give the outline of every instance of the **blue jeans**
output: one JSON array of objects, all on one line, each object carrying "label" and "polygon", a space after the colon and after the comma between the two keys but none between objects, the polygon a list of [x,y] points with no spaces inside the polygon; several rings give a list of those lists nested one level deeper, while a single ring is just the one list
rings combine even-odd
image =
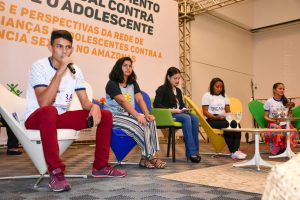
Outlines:
[{"label": "blue jeans", "polygon": [[186,149],[186,156],[189,157],[193,155],[198,155],[199,153],[199,142],[198,137],[199,123],[199,119],[196,115],[183,113],[174,113],[172,114],[176,121],[177,121],[182,123],[182,127]]}]

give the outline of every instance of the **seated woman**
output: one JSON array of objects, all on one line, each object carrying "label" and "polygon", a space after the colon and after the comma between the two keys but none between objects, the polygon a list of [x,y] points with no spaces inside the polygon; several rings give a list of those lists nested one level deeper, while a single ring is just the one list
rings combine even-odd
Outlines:
[{"label": "seated woman", "polygon": [[1,128],[1,122],[5,128],[6,126],[7,138],[7,155],[18,155],[22,154],[22,152],[19,148],[19,142],[17,138],[14,134],[13,132],[4,119],[0,117],[0,130]]},{"label": "seated woman", "polygon": [[170,67],[167,71],[164,84],[159,87],[156,91],[155,99],[153,104],[155,108],[169,108],[172,114],[176,121],[181,122],[183,126],[183,130],[184,140],[186,148],[186,154],[187,158],[191,160],[191,162],[198,163],[200,162],[201,158],[199,154],[199,143],[198,138],[199,120],[197,116],[192,114],[188,112],[183,101],[182,92],[178,87],[181,76],[180,75],[180,70],[174,67]]},{"label": "seated woman", "polygon": [[[286,123],[282,117],[279,115],[285,110],[288,103],[288,99],[284,96],[285,87],[283,83],[275,83],[273,86],[273,97],[269,98],[265,103],[264,106],[265,114],[264,112],[264,117],[268,122],[268,128],[286,128]],[[276,155],[282,153],[286,148],[286,133],[276,132],[265,132],[264,135],[266,143],[269,143],[270,150],[271,154]],[[296,131],[290,133],[291,148],[294,148],[296,146],[298,139],[298,135]],[[290,128],[294,128],[292,124],[290,124]]]},{"label": "seated woman", "polygon": [[[230,105],[228,96],[225,93],[225,86],[223,81],[219,78],[213,78],[210,83],[209,92],[205,93],[202,98],[202,105],[203,113],[206,117],[207,122],[209,123],[211,127],[219,129],[223,128],[227,128],[229,125],[225,118],[225,114],[230,112]],[[241,136],[241,132],[233,132],[226,131],[224,134],[224,138],[229,150],[231,154],[232,159],[245,159],[247,155],[240,151],[239,151]],[[237,122],[233,121],[232,120],[231,127],[237,126]]]},{"label": "seated woman", "polygon": [[[145,167],[150,169],[157,168],[162,169],[166,167],[167,163],[156,157],[155,154],[159,149],[159,144],[157,134],[156,125],[154,120],[155,118],[150,114],[144,101],[138,84],[136,81],[136,75],[133,70],[132,61],[130,57],[123,57],[117,61],[109,75],[109,80],[106,86],[106,103],[104,107],[105,109],[109,109],[113,114],[113,126],[122,129],[127,134],[135,140],[141,149],[142,155],[139,165],[141,167]],[[134,99],[138,103],[143,113],[142,115],[136,111],[134,107]]]}]

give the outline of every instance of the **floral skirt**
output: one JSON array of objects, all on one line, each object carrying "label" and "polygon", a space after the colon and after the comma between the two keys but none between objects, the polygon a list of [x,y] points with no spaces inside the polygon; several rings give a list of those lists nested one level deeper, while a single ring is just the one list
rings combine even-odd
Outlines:
[{"label": "floral skirt", "polygon": [[[264,133],[265,141],[268,145],[269,143],[271,155],[272,154],[275,155],[282,151],[286,149],[286,137],[287,133],[285,132],[266,132]],[[298,132],[296,131],[292,131],[294,132],[290,132],[290,142],[291,148],[294,148],[296,145],[298,141]],[[279,129],[285,129],[286,127],[286,125],[281,125],[283,126],[278,125],[275,123],[269,123],[268,126],[268,128]],[[294,128],[292,124],[290,124],[290,128],[292,129]]]}]

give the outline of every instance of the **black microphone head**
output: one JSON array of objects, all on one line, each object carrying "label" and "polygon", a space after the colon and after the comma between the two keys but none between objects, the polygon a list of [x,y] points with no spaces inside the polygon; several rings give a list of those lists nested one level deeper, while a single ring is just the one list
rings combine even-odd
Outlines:
[{"label": "black microphone head", "polygon": [[69,63],[67,66],[71,72],[71,73],[75,74],[76,72],[75,68],[73,67],[73,63]]}]

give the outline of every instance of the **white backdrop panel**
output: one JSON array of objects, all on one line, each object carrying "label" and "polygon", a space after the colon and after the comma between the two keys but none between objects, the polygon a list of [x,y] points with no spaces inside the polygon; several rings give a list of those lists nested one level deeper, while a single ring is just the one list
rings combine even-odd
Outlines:
[{"label": "white backdrop panel", "polygon": [[[0,51],[1,55],[0,84],[15,83],[19,84],[19,89],[25,91],[28,73],[32,63],[39,59],[50,55],[47,46],[49,42],[50,34],[53,29],[66,29],[74,34],[74,43],[75,51],[72,56],[76,64],[80,66],[87,81],[91,83],[94,90],[94,98],[105,96],[105,85],[108,80],[108,75],[118,57],[130,56],[135,60],[134,65],[141,88],[154,96],[156,88],[163,82],[163,78],[167,68],[173,65],[178,67],[179,63],[177,2],[170,0],[159,1],[155,0],[127,0],[121,1],[113,0],[24,0],[0,0]],[[137,24],[139,28],[133,25]]]}]

